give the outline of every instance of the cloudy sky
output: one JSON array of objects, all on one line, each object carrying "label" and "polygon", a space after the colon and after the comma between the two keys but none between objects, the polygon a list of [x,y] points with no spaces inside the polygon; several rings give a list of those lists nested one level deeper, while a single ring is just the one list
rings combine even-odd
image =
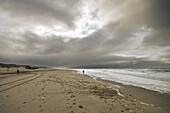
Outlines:
[{"label": "cloudy sky", "polygon": [[49,66],[76,67],[170,67],[170,13],[169,15],[170,7],[170,0],[0,0],[0,62],[7,63],[29,64]]}]

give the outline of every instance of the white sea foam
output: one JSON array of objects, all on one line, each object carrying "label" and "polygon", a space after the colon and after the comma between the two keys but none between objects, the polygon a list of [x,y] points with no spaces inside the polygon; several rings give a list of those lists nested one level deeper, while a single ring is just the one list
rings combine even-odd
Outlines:
[{"label": "white sea foam", "polygon": [[106,80],[114,81],[128,85],[131,85],[140,87],[148,89],[155,91],[158,91],[162,93],[170,93],[170,72],[165,71],[162,69],[158,70],[154,69],[73,69],[76,70],[80,73],[82,73],[82,70],[85,70],[85,74],[86,74],[94,78],[98,77],[99,78]]}]

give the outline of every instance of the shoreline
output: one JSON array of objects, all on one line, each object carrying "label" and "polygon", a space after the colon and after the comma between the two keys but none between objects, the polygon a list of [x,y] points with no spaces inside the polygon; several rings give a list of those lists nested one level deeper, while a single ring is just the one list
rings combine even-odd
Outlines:
[{"label": "shoreline", "polygon": [[47,112],[56,113],[114,113],[130,113],[128,112],[137,113],[161,113],[159,112],[168,113],[170,110],[169,103],[169,96],[164,96],[160,94],[136,87],[131,86],[127,86],[119,83],[99,79],[95,80],[91,77],[87,75],[75,73],[75,71],[69,70],[64,70],[54,69],[50,71],[41,71],[31,72],[30,74],[26,74],[22,73],[21,76],[15,76],[7,78],[1,79],[0,80],[1,83],[5,83],[0,88],[1,92],[0,93],[0,100],[1,98],[0,107],[0,112],[3,113],[24,113],[22,112],[28,113],[32,112],[33,113],[49,113]]},{"label": "shoreline", "polygon": [[[121,94],[129,96],[136,100],[142,101],[141,102],[141,104],[144,104],[148,106],[155,106],[155,105],[160,107],[160,109],[163,108],[168,110],[169,109],[170,111],[170,105],[169,101],[166,100],[170,100],[170,94],[168,93],[160,93],[162,92],[152,90],[137,86],[131,85],[129,85],[121,83],[115,81],[107,80],[97,77],[95,77],[95,80],[101,81],[102,82],[106,84],[110,84],[110,86],[115,85],[122,87],[120,88],[119,89]],[[92,78],[93,80],[94,78],[94,77],[89,75],[85,74],[78,73],[78,71],[73,70],[75,73],[87,76]],[[146,98],[143,98],[144,97]]]},{"label": "shoreline", "polygon": [[[170,110],[170,103],[166,100],[170,100],[170,94],[168,93],[162,93],[158,91],[155,91],[147,89],[142,87],[130,85],[125,84],[114,81],[109,80],[105,80],[98,77],[94,77],[97,78],[95,79],[102,82],[106,84],[110,84],[110,86],[115,85],[122,87],[120,88],[119,89],[121,94],[126,95],[134,98],[135,99],[139,100],[145,104],[150,104],[151,106],[155,105],[157,106],[161,106],[167,108],[169,108]],[[93,77],[86,74],[81,74],[89,77],[92,77],[90,78],[94,79]],[[142,97],[145,96],[145,99]]]},{"label": "shoreline", "polygon": [[128,71],[129,70],[119,69],[121,70],[115,69],[117,70],[111,69],[95,69],[97,70],[91,69],[72,69],[74,70],[78,71],[76,72],[82,74],[81,70],[86,70],[86,74],[89,76],[90,76],[95,79],[98,78],[105,80],[112,81],[126,85],[130,85],[146,89],[153,91],[159,92],[165,94],[170,94],[170,89],[169,85],[170,81],[169,74],[165,72],[166,73],[155,73],[155,70],[152,70],[152,72],[143,70],[138,71],[134,70]]},{"label": "shoreline", "polygon": [[[129,95],[134,97],[136,99],[140,100],[145,103],[152,104],[156,103],[155,106],[157,103],[157,106],[161,105],[166,106],[170,108],[170,103],[166,101],[169,100],[170,100],[170,94],[166,93],[162,93],[157,91],[150,90],[145,88],[140,87],[131,85],[128,85],[116,82],[115,81],[103,80],[99,78],[97,80],[101,81],[105,83],[109,83],[120,86],[123,89],[120,89],[120,92],[124,94],[129,96]],[[147,100],[145,97],[145,99],[143,98],[144,94],[146,98],[147,95]],[[158,98],[160,98],[161,96],[162,98],[158,100]],[[159,101],[162,100],[162,102]],[[146,93],[148,94],[145,94]]]}]

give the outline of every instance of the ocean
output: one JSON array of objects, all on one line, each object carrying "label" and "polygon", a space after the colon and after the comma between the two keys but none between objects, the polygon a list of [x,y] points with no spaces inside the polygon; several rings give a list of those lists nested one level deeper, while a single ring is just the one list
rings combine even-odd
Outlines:
[{"label": "ocean", "polygon": [[120,83],[127,85],[131,85],[135,86],[140,87],[154,91],[157,91],[161,93],[166,93],[170,94],[170,69],[72,69],[75,70],[79,73],[82,73],[82,70],[85,70],[85,74],[86,74],[94,78],[94,79],[99,78],[106,80],[114,81]]}]

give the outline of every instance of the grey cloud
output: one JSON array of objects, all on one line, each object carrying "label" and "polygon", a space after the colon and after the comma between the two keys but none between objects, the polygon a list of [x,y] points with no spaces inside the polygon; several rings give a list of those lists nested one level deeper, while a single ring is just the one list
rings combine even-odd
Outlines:
[{"label": "grey cloud", "polygon": [[26,53],[37,54],[43,55],[44,54],[49,54],[47,55],[55,54],[59,54],[61,52],[66,50],[66,44],[63,39],[64,38],[53,35],[49,37],[47,36],[48,37],[43,37],[36,35],[36,34],[29,31],[28,30],[25,34],[21,35],[22,39],[21,38],[21,43],[20,43],[23,47],[21,51]]},{"label": "grey cloud", "polygon": [[[79,1],[75,0],[72,0],[67,2],[66,0],[62,1],[60,0],[56,1],[50,0],[47,1],[43,0],[1,0],[0,3],[0,8],[1,12],[6,13],[12,17],[14,17],[17,19],[23,19],[27,22],[31,22],[48,25],[48,24],[50,25],[57,24],[57,22],[62,22],[62,24],[66,24],[69,27],[73,26],[75,24],[73,23],[76,18],[77,13],[78,15],[78,10],[75,8],[79,5]],[[75,10],[70,10],[70,9],[74,9]],[[76,3],[77,5],[77,6],[75,5]]]},{"label": "grey cloud", "polygon": [[[56,66],[81,67],[114,67],[121,68],[134,67],[138,68],[147,67],[152,67],[156,68],[165,67],[170,67],[169,61],[170,61],[169,57],[170,51],[164,51],[164,48],[169,48],[170,42],[169,35],[170,21],[168,13],[169,9],[169,1],[151,0],[136,0],[138,1],[130,0],[104,0],[100,9],[100,14],[102,11],[104,17],[109,18],[102,28],[97,30],[91,34],[83,38],[73,38],[62,36],[51,35],[47,36],[40,36],[32,32],[32,30],[28,31],[24,31],[24,33],[17,32],[17,33],[12,32],[0,34],[0,48],[1,52],[0,57],[0,61],[21,63],[41,65]],[[70,26],[74,26],[73,23],[79,16],[77,12],[81,6],[76,0],[67,1],[58,0],[57,2],[53,1],[48,1],[18,0],[14,1],[10,0],[0,1],[1,6],[0,10],[6,12],[13,17],[26,20],[29,20],[30,24],[38,23],[41,24],[48,24],[50,23],[56,25],[55,19],[56,20]],[[145,27],[145,29],[150,29],[150,34],[141,39],[132,33],[137,31],[142,32],[146,30],[141,30],[141,27]],[[93,18],[99,18],[99,9],[95,9],[95,10],[90,13]],[[95,24],[94,26],[86,24],[87,31],[83,32],[88,35],[88,30],[95,28]],[[160,54],[152,54],[153,50],[156,45]],[[143,57],[137,57],[140,55],[137,53],[143,53]],[[65,37],[70,40],[68,42],[64,41]],[[70,10],[75,8],[75,12]],[[27,9],[25,10],[19,10],[21,9]],[[123,54],[125,56],[120,56]]]},{"label": "grey cloud", "polygon": [[[124,57],[112,55],[110,55],[110,52],[112,52],[114,48],[114,45],[111,49],[106,46],[103,45],[103,43],[108,43],[107,38],[103,38],[106,36],[102,31],[98,31],[88,37],[82,39],[76,38],[78,39],[72,39],[68,42],[64,42],[62,37],[53,36],[46,38],[48,37],[41,37],[31,32],[27,32],[23,35],[20,37],[23,37],[19,40],[14,39],[9,41],[9,38],[2,38],[6,40],[0,43],[2,44],[1,51],[3,53],[6,51],[12,55],[7,54],[1,54],[0,56],[0,60],[6,61],[10,61],[16,63],[22,63],[29,64],[55,66],[84,67],[118,67],[130,67],[138,65],[136,64],[140,64],[140,66],[138,67],[146,66],[145,63],[141,64],[142,63],[137,63],[140,62],[149,61],[149,59],[142,58],[128,57]],[[9,44],[10,43],[16,44],[16,46],[12,48]],[[22,47],[18,49],[17,45],[20,46]],[[6,48],[2,49],[4,45]],[[23,53],[21,54],[18,53]]]},{"label": "grey cloud", "polygon": [[[104,3],[106,11],[105,13],[107,13],[107,11],[111,13],[114,8],[117,12],[117,15],[121,14],[124,16],[115,21],[110,21],[106,27],[107,31],[112,32],[112,35],[114,38],[110,43],[117,44],[117,45],[122,44],[120,43],[127,45],[125,44],[130,43],[127,40],[133,41],[129,39],[135,36],[132,35],[133,31],[134,32],[143,26],[147,28],[151,29],[150,34],[145,37],[144,38],[143,42],[140,48],[149,47],[152,48],[155,46],[162,48],[166,47],[170,47],[170,33],[170,18],[169,14],[170,6],[170,2],[167,0],[163,1],[157,0],[147,0],[141,1],[139,0],[134,2],[133,0],[123,1],[118,1],[114,0],[110,1],[110,2],[106,0]],[[114,18],[115,13],[114,12],[111,16]],[[115,38],[117,38],[119,39],[115,41]],[[126,43],[122,43],[123,40]],[[135,41],[131,42],[133,43],[135,43]]]},{"label": "grey cloud", "polygon": [[152,46],[150,45],[157,46],[170,47],[170,29],[159,29],[157,30],[153,30],[152,33],[151,33],[147,36],[145,38],[143,42],[145,46],[146,45]]},{"label": "grey cloud", "polygon": [[169,12],[170,8],[170,1],[166,0],[164,1],[156,0],[149,0],[145,1],[145,6],[142,11],[138,14],[136,19],[140,21],[144,25],[152,29],[150,35],[146,36],[143,43],[145,44],[143,45],[154,46],[169,46],[170,44],[170,20],[169,22],[170,18]]},{"label": "grey cloud", "polygon": [[[7,52],[14,55],[10,56],[9,60],[12,59],[15,61],[20,61],[20,60],[24,62],[31,58],[31,56],[34,60],[37,59],[37,63],[39,61],[43,62],[47,62],[48,65],[55,60],[57,65],[61,66],[62,65],[72,65],[70,64],[77,65],[99,62],[100,60],[104,63],[103,59],[107,60],[108,53],[109,49],[105,48],[103,45],[103,43],[107,42],[107,38],[103,38],[108,36],[103,33],[104,32],[99,31],[85,38],[81,39],[77,38],[78,39],[72,39],[71,38],[69,42],[64,42],[62,37],[53,36],[49,37],[41,37],[31,32],[27,32],[19,37],[23,37],[19,40],[14,39],[9,41],[9,38],[2,38],[5,39],[2,43],[4,45],[8,45],[12,43],[16,45],[15,47],[10,47],[3,49],[1,47],[1,52],[5,53],[5,51],[9,51]],[[1,54],[1,59],[8,58],[7,56],[10,54],[6,54],[6,56],[2,55]],[[18,53],[22,53],[23,54],[18,54]],[[11,36],[10,39],[12,39]]]},{"label": "grey cloud", "polygon": [[169,22],[170,18],[169,12],[170,8],[170,1],[168,0],[161,1],[159,0],[150,0],[146,2],[149,4],[149,5],[150,6],[145,9],[146,11],[146,17],[144,17],[148,20],[146,20],[148,25],[154,28],[168,28],[169,30],[170,24],[170,20]]},{"label": "grey cloud", "polygon": [[[110,24],[111,23],[108,24],[110,28],[108,29],[111,30],[112,30],[117,33],[121,34],[121,36],[118,36],[119,38],[122,37],[123,32],[121,31],[123,27],[123,29],[127,31],[127,33],[131,33],[139,28],[143,26],[145,26],[151,29],[152,29],[151,34],[144,39],[144,43],[158,46],[163,45],[167,45],[169,44],[170,20],[169,12],[170,8],[170,2],[167,0],[163,1],[159,0],[144,0],[140,1],[140,0],[134,2],[133,0],[121,1],[122,0],[118,1],[114,0],[110,1],[110,2],[106,0],[104,5],[106,4],[105,9],[107,9],[105,13],[110,12],[116,8],[117,9],[117,13],[116,14],[118,15],[122,13],[123,17],[122,17],[117,21]],[[113,13],[112,16],[113,20],[115,18],[114,15],[116,13]],[[123,37],[127,37],[125,36],[127,35],[123,36]],[[121,27],[122,25],[122,28],[120,28]]]}]

